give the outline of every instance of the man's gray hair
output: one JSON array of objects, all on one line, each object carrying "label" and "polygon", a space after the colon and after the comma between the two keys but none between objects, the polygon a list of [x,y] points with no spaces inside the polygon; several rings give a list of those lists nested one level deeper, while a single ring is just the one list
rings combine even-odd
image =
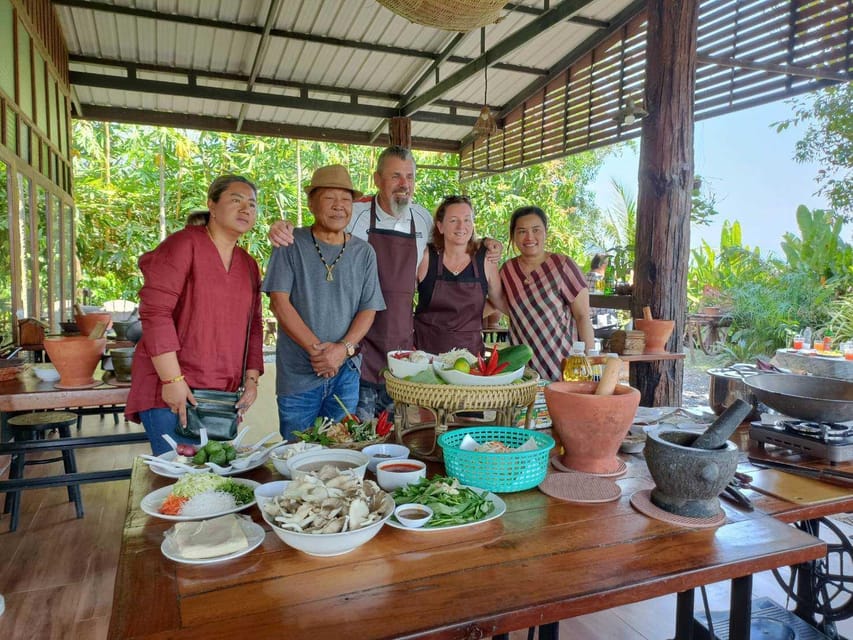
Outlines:
[{"label": "man's gray hair", "polygon": [[415,166],[416,164],[410,149],[399,145],[393,145],[384,149],[380,154],[377,160],[376,172],[380,173],[382,172],[384,161],[390,157],[395,157],[405,161],[411,161]]}]

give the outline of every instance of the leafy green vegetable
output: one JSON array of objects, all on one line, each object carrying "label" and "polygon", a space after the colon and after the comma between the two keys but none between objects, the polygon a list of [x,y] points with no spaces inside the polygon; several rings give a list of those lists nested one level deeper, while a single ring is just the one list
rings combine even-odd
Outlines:
[{"label": "leafy green vegetable", "polygon": [[430,479],[423,479],[416,483],[396,490],[393,495],[396,504],[417,503],[429,506],[434,512],[433,518],[424,526],[431,528],[464,524],[482,519],[494,510],[494,503],[486,498],[487,492],[479,493],[470,487],[461,487],[457,479],[443,476],[436,476]]},{"label": "leafy green vegetable", "polygon": [[429,368],[414,375],[406,377],[405,380],[423,384],[447,384],[440,378],[439,378],[432,367]]},{"label": "leafy green vegetable", "polygon": [[218,491],[226,492],[232,495],[238,505],[251,503],[254,499],[254,494],[253,489],[245,485],[236,482],[232,479],[228,479],[224,484],[217,488]]}]

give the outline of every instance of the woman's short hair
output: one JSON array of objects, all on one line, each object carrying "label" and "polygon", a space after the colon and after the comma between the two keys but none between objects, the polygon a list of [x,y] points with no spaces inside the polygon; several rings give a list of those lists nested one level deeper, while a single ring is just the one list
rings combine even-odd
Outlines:
[{"label": "woman's short hair", "polygon": [[609,260],[609,255],[605,253],[596,253],[592,259],[591,264],[591,269],[595,270],[604,265],[606,266]]},{"label": "woman's short hair", "polygon": [[216,178],[211,184],[208,190],[208,199],[214,202],[218,202],[222,194],[233,182],[239,182],[248,185],[257,197],[257,188],[254,183],[241,176],[232,174],[228,174]]},{"label": "woman's short hair", "polygon": [[[474,214],[473,206],[469,197],[465,195],[447,195],[441,202],[435,212],[434,217],[434,222],[443,222],[448,207],[455,204],[466,204]],[[444,249],[445,244],[443,235],[438,229],[437,225],[434,224],[430,239],[433,246],[440,251]],[[475,235],[472,234],[472,238],[468,240],[467,252],[472,255],[476,252],[480,244]]]},{"label": "woman's short hair", "polygon": [[509,227],[509,235],[511,240],[514,233],[517,222],[519,218],[529,215],[536,215],[541,219],[544,227],[547,231],[548,223],[548,219],[546,213],[541,208],[534,206],[526,206],[515,210],[511,215]]}]

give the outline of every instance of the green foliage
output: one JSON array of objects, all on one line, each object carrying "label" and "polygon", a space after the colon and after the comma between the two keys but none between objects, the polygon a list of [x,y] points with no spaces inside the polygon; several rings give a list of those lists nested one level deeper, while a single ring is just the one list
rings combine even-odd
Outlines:
[{"label": "green foliage", "polygon": [[818,194],[826,197],[834,209],[847,221],[853,220],[853,83],[842,83],[789,102],[794,110],[794,116],[776,124],[777,132],[801,124],[808,125],[804,137],[796,143],[795,158],[798,162],[817,162],[821,167],[815,179],[819,186]]},{"label": "green foliage", "polygon": [[781,245],[791,269],[813,273],[823,282],[828,282],[840,292],[850,291],[853,286],[853,247],[842,240],[843,220],[833,212],[821,210],[810,211],[806,206],[802,205],[797,208],[796,217],[800,233],[800,238],[791,233],[785,233]]},{"label": "green foliage", "polygon": [[829,320],[826,327],[831,331],[835,341],[838,344],[842,342],[853,340],[853,292],[849,291],[829,303],[828,308]]},{"label": "green foliage", "polygon": [[[196,131],[74,121],[74,161],[78,251],[82,272],[79,286],[91,289],[95,301],[113,298],[135,299],[140,283],[137,258],[160,243],[160,158],[162,154],[165,189],[165,234],[180,230],[191,211],[206,208],[206,190],[213,178],[225,173],[238,173],[254,181],[259,189],[259,217],[254,229],[241,240],[241,245],[263,265],[272,251],[265,234],[273,220],[284,218],[301,227],[313,222],[302,187],[315,167],[338,162],[347,166],[356,186],[368,193],[374,193],[373,174],[379,148]],[[431,211],[446,194],[468,192],[475,206],[478,234],[494,237],[508,245],[507,221],[511,211],[521,205],[538,204],[550,214],[551,226],[549,249],[577,256],[584,250],[580,235],[596,214],[589,186],[607,152],[598,150],[461,185],[457,170],[418,170],[416,201]],[[447,166],[456,156],[415,152],[417,164]]]}]

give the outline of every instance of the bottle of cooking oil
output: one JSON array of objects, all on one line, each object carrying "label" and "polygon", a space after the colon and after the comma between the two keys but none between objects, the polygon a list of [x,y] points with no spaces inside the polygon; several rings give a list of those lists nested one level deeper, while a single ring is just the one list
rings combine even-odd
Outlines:
[{"label": "bottle of cooking oil", "polygon": [[577,341],[572,344],[571,351],[569,357],[565,360],[562,377],[564,381],[590,381],[594,378],[590,363],[585,354],[585,343],[581,341]]}]

